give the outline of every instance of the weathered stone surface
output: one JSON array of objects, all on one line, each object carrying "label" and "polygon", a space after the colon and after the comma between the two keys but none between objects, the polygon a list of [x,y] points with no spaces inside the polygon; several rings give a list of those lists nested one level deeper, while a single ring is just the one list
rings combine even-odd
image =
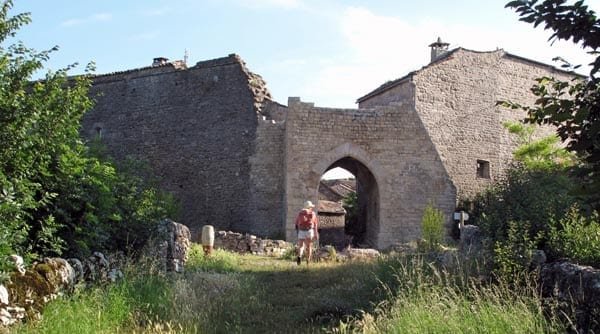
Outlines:
[{"label": "weathered stone surface", "polygon": [[542,250],[534,250],[531,257],[531,267],[534,268],[539,268],[544,264],[546,263],[547,259],[546,253]]},{"label": "weathered stone surface", "polygon": [[571,319],[576,327],[577,333],[596,333],[600,332],[600,270],[589,266],[583,266],[567,262],[555,262],[543,265],[540,272],[540,284],[543,296],[557,298],[560,302],[561,310],[568,314],[575,310],[575,319]]},{"label": "weathered stone surface", "polygon": [[77,283],[83,280],[85,274],[84,267],[82,263],[79,259],[73,258],[72,258],[67,259],[67,260],[73,269],[74,277],[73,279],[75,283]]},{"label": "weathered stone surface", "polygon": [[418,250],[418,243],[416,242],[408,242],[404,243],[395,243],[390,246],[386,249],[386,251],[391,253],[408,254],[413,254],[417,252]]},{"label": "weathered stone surface", "polygon": [[219,229],[233,229],[262,235],[281,231],[283,175],[273,171],[281,167],[282,159],[283,125],[279,122],[273,122],[277,116],[277,106],[266,111],[266,106],[271,98],[263,78],[251,72],[239,56],[232,54],[226,57],[200,62],[188,68],[172,63],[95,77],[90,93],[97,101],[93,110],[85,114],[82,121],[82,134],[90,139],[100,136],[111,156],[121,160],[130,155],[148,162],[154,174],[159,176],[160,185],[181,201],[181,222],[190,228],[195,241],[203,225],[212,225]]},{"label": "weathered stone surface", "polygon": [[34,270],[38,271],[50,284],[53,294],[60,293],[66,290],[70,290],[74,287],[76,276],[75,270],[73,268],[67,260],[60,258],[44,258],[41,264],[34,265]]},{"label": "weathered stone surface", "polygon": [[571,75],[546,65],[514,56],[504,51],[476,52],[458,48],[432,63],[402,78],[386,84],[359,100],[359,109],[321,108],[290,97],[287,107],[271,101],[263,79],[250,72],[237,55],[201,62],[190,68],[173,63],[95,77],[91,93],[98,99],[94,109],[84,115],[82,133],[90,139],[100,136],[112,156],[120,160],[130,155],[149,162],[154,173],[160,176],[161,186],[182,201],[182,222],[190,226],[195,238],[201,226],[207,225],[264,236],[285,234],[286,241],[295,241],[294,219],[303,202],[309,200],[315,201],[320,177],[331,167],[343,167],[354,173],[361,187],[358,200],[365,229],[363,239],[354,241],[383,249],[395,243],[416,240],[421,236],[421,220],[424,207],[431,201],[444,212],[448,229],[452,223],[451,215],[459,198],[472,196],[503,176],[512,159],[512,152],[516,145],[501,123],[523,118],[523,111],[502,109],[495,101],[506,99],[525,104],[533,102],[535,98],[529,91],[536,77],[551,75],[567,80]]},{"label": "weathered stone surface", "polygon": [[275,256],[280,256],[282,255],[293,246],[291,243],[281,240],[262,239],[250,234],[245,234],[228,231],[217,231],[215,238],[215,248],[227,250],[240,253],[249,253],[258,255]]},{"label": "weathered stone surface", "polygon": [[145,252],[149,257],[158,259],[158,263],[162,270],[180,272],[184,272],[184,266],[187,261],[189,250],[191,246],[191,234],[189,229],[184,225],[173,221],[168,218],[160,222],[157,233],[153,236],[148,244],[145,248]]},{"label": "weathered stone surface", "polygon": [[4,307],[0,306],[0,325],[4,326],[8,326],[12,325],[15,321],[12,317],[11,315]]},{"label": "weathered stone surface", "polygon": [[4,285],[0,285],[0,306],[4,305],[8,305],[9,301],[9,296],[8,291]]},{"label": "weathered stone surface", "polygon": [[[0,324],[6,326],[11,325],[23,319],[38,319],[45,304],[62,294],[72,292],[76,284],[84,282],[89,284],[96,283],[112,282],[122,277],[122,273],[115,266],[118,262],[107,258],[104,254],[95,251],[92,256],[83,261],[77,259],[45,258],[40,262],[32,264],[30,268],[23,267],[19,270],[15,269],[5,287],[0,285]],[[3,292],[6,292],[6,301],[3,296]]]},{"label": "weathered stone surface", "polygon": [[479,227],[474,225],[465,225],[461,227],[460,231],[459,250],[463,255],[480,254],[483,249],[483,235]]},{"label": "weathered stone surface", "polygon": [[14,255],[14,254],[9,256],[9,260],[11,260],[15,268],[19,273],[24,274],[25,272],[24,262],[22,257],[18,255]]},{"label": "weathered stone surface", "polygon": [[380,256],[380,252],[374,249],[358,248],[346,248],[339,254],[346,257],[350,260],[355,260],[374,259]]}]

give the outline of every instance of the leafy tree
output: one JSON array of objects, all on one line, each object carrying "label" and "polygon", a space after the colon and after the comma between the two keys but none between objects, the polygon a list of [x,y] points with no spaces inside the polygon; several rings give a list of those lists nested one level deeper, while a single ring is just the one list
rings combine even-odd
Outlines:
[{"label": "leafy tree", "polygon": [[122,250],[142,244],[160,218],[173,215],[175,210],[172,198],[149,185],[133,174],[120,171],[113,163],[99,157],[83,143],[79,135],[80,122],[82,115],[94,105],[88,95],[91,66],[86,69],[86,75],[73,78],[67,77],[68,68],[54,72],[48,71],[43,80],[31,81],[32,75],[41,69],[55,47],[48,51],[40,52],[27,48],[21,41],[4,48],[7,39],[14,36],[19,28],[30,22],[29,13],[8,16],[13,1],[7,0],[0,5],[0,272],[5,264],[6,254],[17,253],[30,258],[42,256],[64,254],[83,256],[93,250]]},{"label": "leafy tree", "polygon": [[[524,109],[528,115],[527,122],[557,126],[557,133],[568,149],[579,157],[581,162],[576,166],[576,175],[580,182],[579,192],[596,208],[600,208],[600,79],[597,75],[600,68],[600,56],[596,56],[595,60],[590,64],[592,68],[587,78],[577,77],[569,82],[547,77],[537,78],[537,84],[530,89],[538,97],[534,106],[524,106],[514,103],[506,103],[512,107]],[[597,55],[600,44],[600,23],[595,12],[591,10],[581,0],[569,5],[565,0],[519,0],[507,3],[506,7],[514,9],[519,15],[521,21],[531,23],[536,27],[540,25],[553,32],[549,40],[570,40],[588,50],[590,54]],[[575,69],[579,67],[564,62],[564,69]]]},{"label": "leafy tree", "polygon": [[534,139],[536,126],[524,124],[520,122],[506,122],[502,125],[512,134],[516,135],[518,146],[513,153],[514,160],[524,164],[527,169],[534,170],[543,170],[562,169],[574,165],[574,158],[572,154],[564,148],[559,146],[559,138],[555,135],[546,136],[538,139]]}]

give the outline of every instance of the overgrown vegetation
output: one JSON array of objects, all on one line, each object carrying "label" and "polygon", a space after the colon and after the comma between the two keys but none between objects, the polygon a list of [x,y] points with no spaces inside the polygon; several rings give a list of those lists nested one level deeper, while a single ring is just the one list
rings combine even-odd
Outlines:
[{"label": "overgrown vegetation", "polygon": [[579,202],[573,192],[573,181],[566,171],[573,163],[573,158],[564,148],[560,147],[557,138],[553,136],[540,137],[535,135],[536,126],[509,122],[504,125],[510,133],[514,134],[519,145],[514,153],[515,164],[509,169],[505,178],[475,198],[473,202],[468,204],[472,209],[472,221],[481,227],[484,234],[488,240],[488,250],[493,256],[497,273],[504,277],[508,277],[529,268],[534,250],[541,249],[550,254],[555,254],[548,243],[550,231],[555,227],[552,222],[562,218],[572,206]]},{"label": "overgrown vegetation", "polygon": [[204,256],[199,245],[194,245],[188,269],[185,274],[172,276],[159,273],[150,266],[135,266],[126,275],[126,279],[115,285],[83,291],[68,299],[54,301],[45,309],[43,321],[16,328],[19,333],[230,333],[297,333],[342,332],[381,333],[398,332],[435,333],[440,332],[546,333],[564,332],[551,313],[549,320],[544,317],[534,287],[512,292],[506,285],[497,286],[468,279],[468,272],[445,273],[419,255],[403,257],[387,257],[370,262],[346,262],[316,263],[310,267],[298,267],[294,261],[217,251],[212,259]]},{"label": "overgrown vegetation", "polygon": [[86,74],[75,78],[67,77],[68,68],[54,72],[48,71],[43,80],[32,81],[32,76],[43,68],[45,62],[57,47],[41,52],[28,48],[21,42],[6,46],[7,39],[14,37],[19,29],[31,21],[28,13],[10,16],[11,0],[1,2],[0,15],[0,222],[0,271],[6,267],[6,255],[16,253],[28,259],[65,254],[71,256],[85,256],[92,250],[126,250],[143,244],[154,226],[161,218],[174,215],[175,206],[171,197],[144,183],[141,177],[117,169],[113,163],[99,157],[83,143],[79,135],[80,121],[83,114],[93,106],[93,101],[87,95],[91,83],[89,75],[93,69],[92,64],[87,67]]},{"label": "overgrown vegetation", "polygon": [[284,332],[289,333],[346,332],[375,333],[404,332],[426,333],[439,332],[550,333],[565,332],[551,310],[543,310],[534,286],[512,291],[508,285],[496,285],[472,279],[459,265],[454,273],[442,271],[434,264],[419,255],[399,257],[386,257],[374,262],[316,263],[309,267],[298,267],[293,261],[249,255],[241,255],[219,250],[210,257],[204,256],[200,245],[193,245],[186,273],[182,275],[166,275],[154,270],[152,265],[130,267],[124,280],[112,286],[99,287],[82,291],[67,299],[54,301],[44,311],[42,322],[16,327],[16,333],[58,333],[62,332],[93,333],[231,333]]},{"label": "overgrown vegetation", "polygon": [[598,224],[600,218],[597,212],[588,217],[582,216],[578,207],[574,205],[564,217],[557,222],[553,221],[549,234],[549,240],[550,248],[555,257],[565,257],[584,265],[590,265],[600,269],[600,224]]},{"label": "overgrown vegetation", "polygon": [[559,322],[554,313],[543,308],[535,286],[526,286],[515,290],[507,284],[492,284],[478,281],[467,272],[462,272],[459,266],[453,272],[443,271],[420,256],[391,257],[382,262],[379,275],[388,279],[383,281],[390,298],[380,304],[373,313],[366,314],[340,325],[337,332],[344,333],[356,332],[365,333],[564,333],[564,328]]},{"label": "overgrown vegetation", "polygon": [[[556,127],[558,136],[565,145],[561,147],[555,135],[535,139],[533,126],[519,123],[506,123],[507,130],[516,135],[517,141],[520,145],[514,153],[517,164],[508,173],[505,179],[483,194],[477,197],[472,205],[475,223],[481,226],[485,234],[489,239],[488,250],[493,253],[497,273],[508,276],[529,268],[534,250],[543,249],[551,258],[568,257],[577,263],[597,263],[592,254],[598,253],[594,235],[599,231],[598,216],[592,210],[599,208],[600,180],[598,171],[600,151],[600,103],[600,91],[596,74],[600,66],[600,57],[596,57],[589,77],[585,80],[579,76],[568,82],[548,77],[539,78],[531,90],[537,98],[534,106],[524,106],[508,101],[498,102],[503,106],[524,110],[529,116],[523,121],[534,124],[549,124]],[[600,24],[594,12],[589,10],[581,1],[568,6],[563,0],[528,1],[510,1],[506,6],[515,9],[523,21],[544,26],[554,32],[550,39],[574,40],[593,53],[600,47],[598,35]],[[578,68],[567,63],[563,66],[568,70]]]},{"label": "overgrown vegetation", "polygon": [[431,202],[427,204],[424,210],[422,221],[422,236],[423,242],[422,244],[425,251],[433,251],[438,250],[442,243],[445,234],[444,223],[445,219],[442,211],[438,209]]},{"label": "overgrown vegetation", "polygon": [[548,248],[548,234],[552,227],[552,222],[564,216],[571,206],[578,202],[571,192],[573,183],[564,173],[558,170],[534,170],[528,169],[521,165],[510,169],[505,178],[483,193],[475,198],[471,205],[473,209],[471,221],[481,227],[482,231],[488,240],[488,252],[493,253],[496,266],[503,274],[509,275],[528,268],[530,263],[530,256],[535,249],[541,249],[551,253]]},{"label": "overgrown vegetation", "polygon": [[[520,15],[520,20],[537,26],[542,25],[544,29],[551,30],[552,34],[549,40],[561,40],[570,41],[581,46],[590,54],[595,56],[589,75],[585,78],[577,77],[570,81],[564,81],[551,77],[542,77],[537,79],[537,84],[530,89],[537,98],[534,106],[523,106],[518,103],[506,102],[502,103],[509,107],[526,111],[528,116],[525,122],[554,125],[557,129],[557,134],[566,145],[567,149],[577,155],[579,161],[573,170],[574,176],[578,179],[577,186],[578,193],[590,204],[600,210],[600,137],[600,77],[596,76],[600,68],[600,22],[595,13],[581,0],[568,5],[565,0],[519,0],[510,2],[505,6],[515,10]],[[579,67],[561,59],[566,70],[573,70]]]}]

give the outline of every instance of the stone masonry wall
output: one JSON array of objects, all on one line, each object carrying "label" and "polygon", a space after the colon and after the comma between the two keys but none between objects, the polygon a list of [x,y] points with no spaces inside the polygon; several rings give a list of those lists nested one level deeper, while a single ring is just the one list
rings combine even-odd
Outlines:
[{"label": "stone masonry wall", "polygon": [[373,97],[363,101],[359,103],[359,108],[371,108],[377,106],[387,105],[394,102],[402,102],[409,103],[414,105],[414,101],[415,95],[414,86],[412,82],[408,76],[403,81],[403,82],[394,87],[387,90]]},{"label": "stone masonry wall", "polygon": [[248,215],[255,217],[251,226],[245,231],[253,234],[275,238],[283,238],[284,205],[283,190],[284,183],[283,166],[285,123],[272,120],[261,120],[258,124],[256,137],[255,152],[250,158],[250,201]]},{"label": "stone masonry wall", "polygon": [[[252,169],[261,169],[249,159],[259,150],[255,146],[263,141],[278,140],[280,130],[266,129],[271,126],[258,125],[260,101],[269,95],[261,87],[262,79],[248,71],[237,55],[198,63],[189,69],[171,64],[95,77],[91,93],[97,101],[96,106],[83,117],[82,134],[88,138],[100,136],[108,151],[116,160],[122,161],[129,156],[146,162],[157,177],[162,188],[174,194],[182,203],[180,222],[190,227],[193,237],[198,236],[201,226],[209,224],[221,229],[230,229],[239,231],[256,230],[259,223],[252,214],[256,202],[267,202],[275,198],[281,185],[276,181],[263,184],[259,195],[253,194],[257,187],[257,182],[250,182]],[[267,223],[273,225],[277,215],[266,211],[265,217],[276,216]],[[267,189],[271,184],[277,189]]]},{"label": "stone masonry wall", "polygon": [[[413,79],[416,90],[416,109],[433,141],[448,172],[457,188],[459,196],[470,197],[503,176],[512,159],[512,154],[517,144],[502,124],[509,120],[515,121],[524,118],[525,114],[518,110],[511,110],[495,106],[496,101],[507,99],[523,103],[533,103],[533,96],[529,92],[535,78],[545,75],[560,75],[566,79],[564,72],[550,71],[548,66],[518,59],[500,50],[493,52],[477,52],[459,49],[448,57],[415,73]],[[490,178],[477,177],[477,159],[489,162]]]},{"label": "stone masonry wall", "polygon": [[398,242],[407,242],[421,236],[420,224],[424,207],[432,199],[444,212],[448,219],[455,206],[455,192],[434,147],[411,104],[394,104],[373,109],[342,109],[316,108],[312,104],[300,102],[298,98],[290,98],[288,116],[286,123],[286,221],[287,240],[294,240],[294,217],[306,199],[317,201],[317,189],[321,175],[333,164],[341,159],[349,157],[361,162],[373,175],[377,183],[378,201],[374,206],[379,209],[376,215],[378,226],[367,226],[373,236],[372,246],[384,248]]}]

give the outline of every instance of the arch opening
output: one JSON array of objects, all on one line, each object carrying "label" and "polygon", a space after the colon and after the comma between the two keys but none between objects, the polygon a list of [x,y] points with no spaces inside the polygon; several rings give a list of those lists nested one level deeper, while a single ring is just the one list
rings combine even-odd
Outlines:
[{"label": "arch opening", "polygon": [[[325,245],[330,244],[339,249],[349,246],[356,247],[376,247],[379,230],[379,189],[375,178],[369,168],[355,158],[345,157],[336,161],[326,168],[320,179],[318,191],[319,197],[318,211],[320,222],[320,244]],[[331,178],[332,171],[342,176],[338,178]]]}]

